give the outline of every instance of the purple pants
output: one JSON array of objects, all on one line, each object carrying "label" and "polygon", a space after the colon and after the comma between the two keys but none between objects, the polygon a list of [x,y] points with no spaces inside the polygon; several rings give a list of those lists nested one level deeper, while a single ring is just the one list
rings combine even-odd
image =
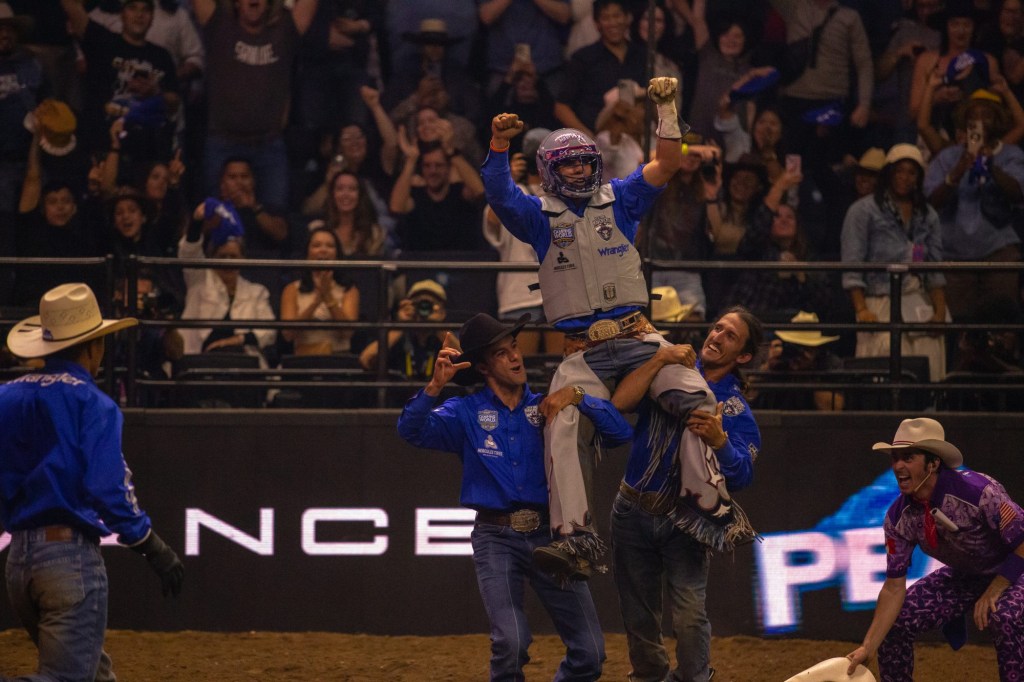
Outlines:
[{"label": "purple pants", "polygon": [[[894,624],[878,649],[878,660],[881,682],[912,682],[914,663],[914,641],[920,633],[940,626],[967,613],[969,629],[973,627],[973,612],[975,604],[991,582],[993,576],[983,576],[956,574],[948,567],[943,567],[913,584],[908,590],[903,606]],[[993,637],[1002,682],[1024,682],[1024,579],[1019,579],[1016,583],[1007,588],[998,600],[996,611],[989,616],[989,630]]]}]

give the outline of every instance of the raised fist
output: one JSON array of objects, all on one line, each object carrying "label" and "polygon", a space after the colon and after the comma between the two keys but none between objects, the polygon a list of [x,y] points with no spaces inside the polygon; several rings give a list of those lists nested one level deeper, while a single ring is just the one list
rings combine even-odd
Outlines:
[{"label": "raised fist", "polygon": [[492,119],[492,136],[499,139],[510,140],[523,130],[524,124],[516,114],[503,113],[496,116]]},{"label": "raised fist", "polygon": [[665,104],[674,101],[678,88],[678,82],[676,78],[670,77],[656,77],[649,80],[648,93],[648,97],[656,104]]}]

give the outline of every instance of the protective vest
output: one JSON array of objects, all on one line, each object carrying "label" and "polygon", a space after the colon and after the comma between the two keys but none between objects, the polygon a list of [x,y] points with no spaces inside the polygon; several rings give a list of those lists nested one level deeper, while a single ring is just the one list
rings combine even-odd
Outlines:
[{"label": "protective vest", "polygon": [[538,271],[546,320],[553,323],[568,319],[593,315],[597,311],[632,305],[644,307],[648,302],[648,291],[642,272],[640,255],[616,224],[612,208],[615,199],[611,184],[603,184],[591,198],[582,218],[575,215],[561,198],[551,195],[541,196],[541,209],[550,221],[551,245]]}]

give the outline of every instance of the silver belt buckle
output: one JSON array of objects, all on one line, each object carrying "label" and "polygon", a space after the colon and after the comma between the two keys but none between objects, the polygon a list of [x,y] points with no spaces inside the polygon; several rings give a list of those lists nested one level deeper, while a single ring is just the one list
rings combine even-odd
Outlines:
[{"label": "silver belt buckle", "polygon": [[517,532],[528,533],[537,529],[540,525],[541,516],[537,511],[528,509],[523,509],[513,512],[509,515],[510,527]]},{"label": "silver belt buckle", "polygon": [[603,319],[595,322],[587,329],[587,338],[592,341],[601,341],[613,338],[620,333],[620,327],[617,321],[609,319]]}]

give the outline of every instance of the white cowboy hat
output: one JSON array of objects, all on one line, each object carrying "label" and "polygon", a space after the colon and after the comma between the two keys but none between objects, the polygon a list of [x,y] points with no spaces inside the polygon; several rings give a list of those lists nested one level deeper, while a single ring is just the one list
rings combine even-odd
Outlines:
[{"label": "white cowboy hat", "polygon": [[789,678],[786,682],[875,682],[875,677],[864,665],[858,665],[852,677],[846,674],[851,661],[845,657],[839,658],[838,657],[823,661]]},{"label": "white cowboy hat", "polygon": [[[784,342],[810,347],[817,347],[838,340],[840,336],[824,336],[820,330],[780,330],[775,332],[776,336]],[[791,319],[791,323],[810,324],[816,324],[821,323],[816,313],[800,311]]]},{"label": "white cowboy hat", "polygon": [[939,422],[930,418],[915,418],[902,421],[893,439],[892,444],[881,442],[874,444],[872,450],[889,453],[910,448],[922,450],[935,454],[940,458],[945,466],[951,469],[955,469],[963,464],[963,456],[957,447],[945,441],[943,428]]},{"label": "white cowboy hat", "polygon": [[103,320],[94,292],[83,282],[59,285],[45,293],[40,301],[40,314],[26,319],[14,326],[7,338],[7,346],[14,355],[24,358],[34,358],[43,357],[77,344],[97,338],[137,324],[136,318],[125,318],[117,320]]},{"label": "white cowboy hat", "polygon": [[669,285],[652,288],[651,316],[653,321],[660,322],[678,322],[684,320],[692,311],[696,307],[694,303],[683,304],[680,299],[677,290]]}]

